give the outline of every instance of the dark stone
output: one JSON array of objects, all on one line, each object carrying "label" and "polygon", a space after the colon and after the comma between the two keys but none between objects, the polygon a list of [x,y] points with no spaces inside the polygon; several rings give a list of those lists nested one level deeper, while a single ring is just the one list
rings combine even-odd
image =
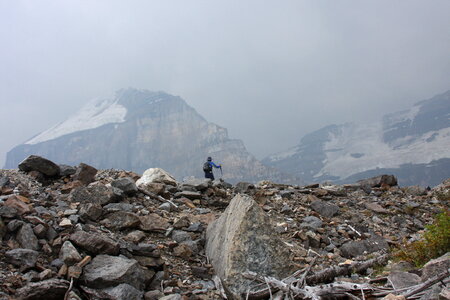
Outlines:
[{"label": "dark stone", "polygon": [[177,198],[183,198],[181,197],[187,198],[191,200],[200,199],[202,198],[202,194],[199,192],[186,191],[182,191],[175,194],[176,199]]},{"label": "dark stone", "polygon": [[190,234],[184,231],[178,230],[176,230],[172,232],[172,239],[178,243],[179,243],[190,240],[192,239]]},{"label": "dark stone", "polygon": [[73,178],[80,181],[84,184],[87,185],[90,183],[95,181],[95,176],[97,173],[97,169],[93,167],[83,163],[80,163],[77,168]]},{"label": "dark stone", "polygon": [[37,238],[41,239],[45,239],[47,236],[47,226],[46,226],[42,224],[37,224],[33,229],[34,232]]},{"label": "dark stone", "polygon": [[15,219],[13,220],[12,220],[8,223],[7,228],[9,232],[14,232],[18,230],[20,228],[26,223],[20,220]]},{"label": "dark stone", "polygon": [[69,199],[73,202],[88,203],[96,203],[102,206],[114,202],[120,202],[123,198],[123,193],[121,190],[114,187],[108,187],[102,184],[94,184],[87,187],[80,187],[73,190],[70,193]]},{"label": "dark stone", "polygon": [[51,177],[58,176],[60,173],[60,169],[58,165],[49,160],[39,156],[33,155],[31,155],[28,157],[19,164],[18,168],[24,172],[37,171],[49,177]]},{"label": "dark stone", "polygon": [[191,224],[187,229],[186,227],[186,231],[191,232],[203,232],[205,229],[204,225],[202,223],[198,222]]},{"label": "dark stone", "polygon": [[8,177],[4,176],[0,176],[0,189],[1,189],[6,186],[10,183],[10,179]]},{"label": "dark stone", "polygon": [[112,181],[111,184],[112,186],[118,188],[123,191],[126,195],[133,195],[137,193],[138,191],[138,189],[133,179],[129,177],[124,177],[126,178],[122,178]]},{"label": "dark stone", "polygon": [[135,228],[139,227],[140,221],[139,217],[135,214],[130,212],[118,211],[107,216],[107,218],[103,219],[100,223],[106,227],[115,230],[123,230],[129,228]]},{"label": "dark stone", "polygon": [[82,203],[80,207],[79,213],[81,220],[85,221],[89,220],[96,221],[100,218],[103,212],[103,210],[100,204],[94,203]]},{"label": "dark stone", "polygon": [[246,193],[250,191],[255,189],[255,187],[252,183],[244,182],[240,182],[236,184],[235,188],[235,192],[238,193]]},{"label": "dark stone", "polygon": [[304,218],[302,223],[300,224],[300,228],[303,228],[315,231],[319,228],[322,227],[323,222],[318,218],[314,216],[308,216]]},{"label": "dark stone", "polygon": [[397,178],[393,175],[382,175],[374,177],[367,179],[359,180],[358,183],[362,186],[379,187],[383,186],[381,185],[395,186],[399,183],[397,183]]},{"label": "dark stone", "polygon": [[334,215],[338,214],[339,210],[339,208],[337,205],[329,203],[319,200],[318,200],[311,203],[311,208],[322,216],[329,218],[333,217]]},{"label": "dark stone", "polygon": [[14,249],[6,252],[5,255],[6,260],[7,258],[7,262],[19,267],[25,266],[23,267],[33,268],[35,265],[37,261],[39,254],[39,252],[29,249],[17,248],[19,249]]},{"label": "dark stone", "polygon": [[38,240],[30,224],[26,223],[18,230],[18,231],[16,235],[16,239],[22,247],[23,248],[34,250],[38,250],[39,249],[39,245]]},{"label": "dark stone", "polygon": [[50,300],[58,300],[63,299],[66,292],[68,288],[70,283],[68,281],[61,279],[50,279],[42,281],[30,283],[16,291],[18,299],[25,300],[39,300],[43,299]]},{"label": "dark stone", "polygon": [[0,206],[0,217],[9,218],[11,219],[16,217],[18,214],[18,210],[13,207],[4,206]]},{"label": "dark stone", "polygon": [[75,167],[62,164],[59,165],[60,169],[60,176],[62,177],[66,177],[72,175],[76,173],[76,169]]},{"label": "dark stone", "polygon": [[110,238],[100,234],[96,233],[90,233],[83,231],[78,231],[70,236],[70,240],[78,246],[94,254],[103,254],[118,255],[120,251],[120,247],[119,243]]},{"label": "dark stone", "polygon": [[131,246],[132,253],[135,255],[144,256],[148,256],[157,258],[161,256],[160,252],[155,244],[141,243],[140,244]]},{"label": "dark stone", "polygon": [[379,236],[375,235],[368,239],[369,240],[351,241],[346,243],[341,246],[340,249],[343,257],[348,258],[352,258],[363,254],[364,252],[371,253],[381,250],[388,250],[389,246],[385,239]]}]

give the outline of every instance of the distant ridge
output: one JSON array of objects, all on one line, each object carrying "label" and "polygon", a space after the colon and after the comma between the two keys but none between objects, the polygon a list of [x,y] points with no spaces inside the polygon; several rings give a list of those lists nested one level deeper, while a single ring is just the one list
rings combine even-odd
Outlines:
[{"label": "distant ridge", "polygon": [[308,182],[319,182],[328,180],[340,183],[353,182],[360,179],[387,173],[397,175],[400,185],[414,185],[431,186],[439,184],[444,179],[450,177],[450,90],[430,99],[419,102],[407,110],[386,115],[378,122],[370,124],[356,124],[350,123],[338,125],[330,125],[304,136],[298,145],[286,151],[271,155],[263,159],[263,163],[299,177]]},{"label": "distant ridge", "polygon": [[[223,178],[231,182],[246,181],[272,180],[292,183],[295,179],[263,165],[247,151],[242,141],[229,138],[226,128],[208,122],[182,99],[164,92],[154,92],[130,88],[118,91],[113,99],[94,99],[65,121],[39,134],[8,152],[5,168],[15,168],[26,157],[31,154],[41,155],[60,164],[76,165],[83,162],[102,169],[114,168],[130,170],[140,173],[151,167],[159,167],[168,171],[179,179],[190,176],[203,177],[202,165],[207,156],[212,156],[214,160],[223,164]],[[216,178],[222,174],[216,172]]]}]

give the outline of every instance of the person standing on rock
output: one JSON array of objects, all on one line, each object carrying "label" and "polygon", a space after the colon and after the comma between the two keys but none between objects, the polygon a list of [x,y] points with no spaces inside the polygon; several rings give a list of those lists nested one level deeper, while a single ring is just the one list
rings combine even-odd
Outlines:
[{"label": "person standing on rock", "polygon": [[211,157],[208,157],[206,162],[205,162],[203,166],[203,170],[205,173],[205,178],[210,178],[208,179],[214,180],[213,167],[222,169],[221,168],[221,164],[217,165],[213,162]]}]

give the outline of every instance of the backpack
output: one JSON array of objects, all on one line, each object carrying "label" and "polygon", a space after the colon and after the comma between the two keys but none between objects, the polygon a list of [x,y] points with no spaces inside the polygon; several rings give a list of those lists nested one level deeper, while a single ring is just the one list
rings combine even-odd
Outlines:
[{"label": "backpack", "polygon": [[205,162],[203,166],[203,171],[206,172],[210,172],[212,171],[212,167],[210,163],[209,162]]}]

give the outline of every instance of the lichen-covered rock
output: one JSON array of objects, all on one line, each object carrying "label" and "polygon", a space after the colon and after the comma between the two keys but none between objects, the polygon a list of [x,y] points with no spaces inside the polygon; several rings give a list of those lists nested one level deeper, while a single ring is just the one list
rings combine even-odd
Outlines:
[{"label": "lichen-covered rock", "polygon": [[240,299],[240,294],[244,292],[255,283],[243,277],[242,273],[252,271],[264,276],[271,276],[277,278],[283,278],[289,275],[293,269],[289,251],[284,244],[275,234],[269,218],[254,200],[249,196],[238,194],[232,200],[219,219],[213,222],[208,226],[206,236],[206,252],[216,272],[227,288],[236,298]]}]

